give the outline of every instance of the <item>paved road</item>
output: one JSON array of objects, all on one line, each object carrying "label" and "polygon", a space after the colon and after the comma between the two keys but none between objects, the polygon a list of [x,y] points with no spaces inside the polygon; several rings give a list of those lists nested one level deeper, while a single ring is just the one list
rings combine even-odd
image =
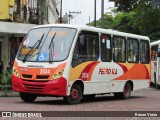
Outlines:
[{"label": "paved road", "polygon": [[[112,94],[103,96],[96,96],[95,100],[84,100],[79,104],[75,105],[71,105],[65,104],[65,103],[62,98],[46,97],[38,97],[34,103],[25,103],[18,97],[0,97],[0,111],[13,111],[11,112],[20,111],[35,111],[33,112],[40,111],[67,111],[65,112],[59,112],[59,115],[63,117],[61,118],[58,116],[55,117],[58,119],[69,119],[67,120],[74,119],[80,120],[85,119],[89,119],[87,120],[95,119],[99,120],[98,114],[99,115],[103,114],[103,112],[98,112],[96,113],[95,111],[104,111],[107,115],[107,111],[115,111],[112,113],[117,115],[117,117],[110,118],[110,117],[104,118],[106,117],[102,117],[99,119],[114,119],[116,120],[118,116],[118,120],[140,120],[138,119],[147,120],[151,120],[153,119],[160,120],[160,118],[156,117],[130,117],[123,117],[119,118],[119,116],[124,115],[124,112],[120,112],[120,111],[132,111],[136,112],[133,114],[136,114],[139,110],[138,115],[142,115],[146,114],[149,112],[146,112],[143,114],[143,110],[144,111],[152,111],[148,113],[150,113],[155,113],[151,115],[156,115],[156,112],[153,112],[154,111],[160,111],[160,96],[160,90],[156,90],[155,88],[147,88],[149,89],[144,89],[132,92],[132,96],[130,99],[126,100],[121,100],[115,99],[113,95]],[[90,117],[84,116],[80,118],[73,115],[71,118],[71,113],[76,114],[80,114],[75,112],[77,111],[82,111],[81,114],[87,113],[86,114],[90,115]],[[47,114],[54,116],[53,112]],[[126,116],[131,113],[127,112]],[[48,117],[47,117],[47,119],[53,119]],[[42,119],[40,118],[33,118],[36,119]],[[160,112],[159,113],[158,115],[160,116]],[[70,111],[72,112],[67,112]],[[86,112],[89,111],[91,112]],[[67,114],[69,115],[64,115]],[[97,117],[96,116],[97,113]]]}]

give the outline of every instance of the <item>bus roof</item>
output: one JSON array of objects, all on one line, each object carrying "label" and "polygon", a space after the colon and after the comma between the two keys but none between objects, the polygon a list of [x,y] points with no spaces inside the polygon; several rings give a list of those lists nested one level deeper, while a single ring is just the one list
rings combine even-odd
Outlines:
[{"label": "bus roof", "polygon": [[158,41],[151,42],[150,45],[152,46],[160,44],[160,40],[156,40]]},{"label": "bus roof", "polygon": [[48,27],[62,27],[75,28],[79,30],[96,31],[94,32],[96,32],[108,34],[122,36],[134,38],[141,39],[149,40],[149,37],[145,36],[138,35],[129,33],[122,32],[116,31],[118,30],[109,29],[105,29],[93,27],[92,26],[80,25],[66,24],[48,24],[44,25],[40,25],[33,28]]}]

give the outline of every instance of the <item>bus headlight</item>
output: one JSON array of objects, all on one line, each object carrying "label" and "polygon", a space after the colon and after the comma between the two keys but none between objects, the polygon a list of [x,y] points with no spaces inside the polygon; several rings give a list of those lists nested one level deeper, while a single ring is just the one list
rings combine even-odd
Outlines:
[{"label": "bus headlight", "polygon": [[63,68],[62,70],[57,73],[53,74],[52,79],[52,80],[60,78],[63,74],[64,70]]},{"label": "bus headlight", "polygon": [[12,72],[15,76],[19,78],[20,77],[19,72],[14,68],[16,67],[13,67],[13,71]]},{"label": "bus headlight", "polygon": [[59,78],[58,74],[54,74],[54,79],[55,79]]},{"label": "bus headlight", "polygon": [[58,73],[60,77],[61,76],[63,75],[63,72],[60,72]]}]

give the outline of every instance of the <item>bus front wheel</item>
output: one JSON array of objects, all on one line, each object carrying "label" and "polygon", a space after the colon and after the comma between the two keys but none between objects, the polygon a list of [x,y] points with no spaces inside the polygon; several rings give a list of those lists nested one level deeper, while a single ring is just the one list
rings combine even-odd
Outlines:
[{"label": "bus front wheel", "polygon": [[26,93],[20,93],[20,98],[25,102],[31,103],[32,102],[37,98],[37,95],[30,94]]},{"label": "bus front wheel", "polygon": [[70,94],[71,95],[63,97],[65,102],[67,102],[69,104],[77,104],[81,101],[82,97],[82,90],[80,86],[81,85],[75,84],[74,84],[71,89]]},{"label": "bus front wheel", "polygon": [[128,82],[124,85],[123,92],[115,93],[114,94],[115,97],[121,99],[128,99],[130,97],[131,93],[131,84]]}]

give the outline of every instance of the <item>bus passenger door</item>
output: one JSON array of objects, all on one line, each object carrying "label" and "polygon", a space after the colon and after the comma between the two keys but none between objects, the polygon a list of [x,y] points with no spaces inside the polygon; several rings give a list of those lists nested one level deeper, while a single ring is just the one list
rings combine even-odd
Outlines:
[{"label": "bus passenger door", "polygon": [[160,43],[158,46],[158,51],[157,64],[157,72],[156,79],[157,77],[156,81],[156,85],[157,83],[156,88],[159,88],[160,82]]},{"label": "bus passenger door", "polygon": [[158,73],[159,69],[159,65],[158,67],[159,63],[158,60],[159,62],[158,49],[158,45],[155,45],[151,47],[151,82],[155,85],[156,84],[158,80],[159,72]]},{"label": "bus passenger door", "polygon": [[[101,34],[100,44],[101,48],[101,62],[99,66],[99,78],[101,78],[101,81],[104,81],[106,85],[107,89],[105,89],[109,91],[109,92],[118,90],[118,85],[114,83],[117,82],[114,79],[121,75],[122,73],[121,67],[116,63],[114,62],[112,58],[114,57],[114,55],[118,55],[117,52],[117,46],[114,50],[115,53],[113,54],[112,47],[113,47],[112,43],[113,44],[111,39],[111,35],[107,34]],[[114,84],[114,87],[113,85]]]},{"label": "bus passenger door", "polygon": [[84,94],[92,94],[109,92],[109,88],[107,82],[106,76],[101,74],[101,69],[105,64],[106,63],[102,64],[101,60],[100,62],[99,47],[99,34],[95,32],[83,31],[81,31],[76,44],[73,56],[71,69],[70,72],[70,81],[81,80],[83,81],[84,85]]}]

